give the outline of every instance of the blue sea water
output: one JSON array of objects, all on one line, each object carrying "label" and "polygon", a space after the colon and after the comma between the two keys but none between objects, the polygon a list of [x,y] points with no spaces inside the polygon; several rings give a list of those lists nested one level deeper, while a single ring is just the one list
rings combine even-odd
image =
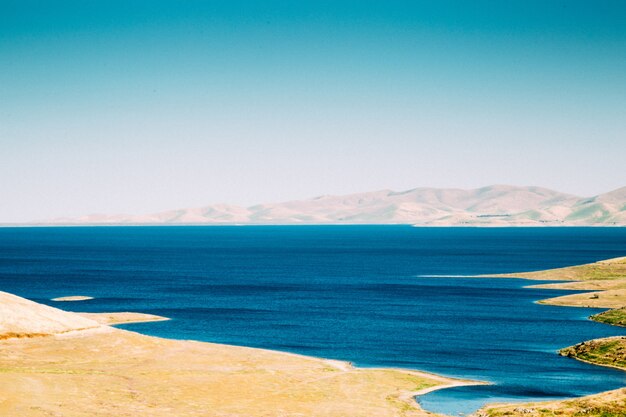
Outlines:
[{"label": "blue sea water", "polygon": [[[432,392],[417,399],[428,410],[452,414],[472,412],[486,402],[539,400],[585,395],[626,385],[626,372],[590,365],[556,355],[558,349],[587,339],[624,334],[624,329],[592,322],[586,318],[599,310],[538,305],[534,301],[567,293],[563,291],[523,288],[531,282],[517,279],[477,279],[458,276],[553,268],[626,255],[626,228],[417,228],[406,226],[291,226],[197,227],[126,227],[0,228],[0,289],[65,309],[80,311],[139,311],[171,317],[171,321],[128,325],[124,328],[157,336],[251,346],[351,361],[359,366],[396,367],[424,370],[446,375],[488,381],[491,385],[453,388]],[[90,295],[96,299],[77,303],[53,303],[50,298],[67,295]]]}]

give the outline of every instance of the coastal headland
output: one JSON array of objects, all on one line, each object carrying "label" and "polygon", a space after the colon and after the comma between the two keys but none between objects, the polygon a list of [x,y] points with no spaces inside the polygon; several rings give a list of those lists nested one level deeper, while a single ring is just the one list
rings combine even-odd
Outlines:
[{"label": "coastal headland", "polygon": [[470,381],[456,380],[426,373],[396,369],[359,369],[345,362],[244,347],[157,338],[111,327],[106,324],[164,318],[127,313],[81,314],[67,312],[5,293],[0,294],[0,415],[25,417],[36,416],[229,416],[422,416],[430,414],[419,408],[413,396],[436,389],[475,383]]},{"label": "coastal headland", "polygon": [[[530,286],[530,288],[559,289],[564,290],[574,290],[578,293],[538,301],[543,304],[562,306],[584,307],[618,309],[626,305],[626,256],[587,264],[541,271],[493,275],[491,277],[511,277],[535,280],[552,280],[565,282],[535,285]],[[611,314],[619,314],[615,312]]]}]

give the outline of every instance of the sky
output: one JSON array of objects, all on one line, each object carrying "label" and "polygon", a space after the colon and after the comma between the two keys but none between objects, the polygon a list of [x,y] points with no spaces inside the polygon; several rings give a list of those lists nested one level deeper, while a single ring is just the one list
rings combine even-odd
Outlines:
[{"label": "sky", "polygon": [[18,222],[95,213],[137,214],[224,202],[243,205],[385,189],[403,190],[420,187],[474,188],[491,184],[538,185],[586,197],[626,186],[626,1],[531,0],[483,1],[318,0],[248,1],[85,0],[63,1],[0,1],[0,222]]}]

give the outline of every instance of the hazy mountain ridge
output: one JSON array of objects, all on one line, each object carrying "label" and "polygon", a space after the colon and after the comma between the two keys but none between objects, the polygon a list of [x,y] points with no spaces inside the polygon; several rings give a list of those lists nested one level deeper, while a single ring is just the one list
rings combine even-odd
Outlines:
[{"label": "hazy mountain ridge", "polygon": [[465,225],[503,226],[512,225],[526,226],[547,225],[626,225],[626,187],[588,198],[584,198],[539,187],[526,187],[495,185],[471,190],[453,189],[417,188],[400,192],[386,190],[337,196],[326,195],[308,199],[244,207],[226,204],[217,204],[204,207],[174,210],[146,215],[92,215],[75,218],[62,218],[36,223],[43,224],[209,224],[406,224],[442,226]]}]

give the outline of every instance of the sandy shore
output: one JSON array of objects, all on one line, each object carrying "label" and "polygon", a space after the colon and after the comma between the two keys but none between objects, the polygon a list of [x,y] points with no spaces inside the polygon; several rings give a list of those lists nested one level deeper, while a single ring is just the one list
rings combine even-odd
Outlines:
[{"label": "sandy shore", "polygon": [[100,314],[76,314],[41,305],[6,293],[0,294],[0,415],[25,417],[38,416],[89,417],[112,416],[204,416],[299,416],[358,417],[425,416],[430,414],[419,408],[413,396],[444,387],[473,384],[469,381],[456,380],[426,373],[396,369],[359,369],[346,362],[243,347],[156,338],[103,325],[150,318],[134,313]]}]

